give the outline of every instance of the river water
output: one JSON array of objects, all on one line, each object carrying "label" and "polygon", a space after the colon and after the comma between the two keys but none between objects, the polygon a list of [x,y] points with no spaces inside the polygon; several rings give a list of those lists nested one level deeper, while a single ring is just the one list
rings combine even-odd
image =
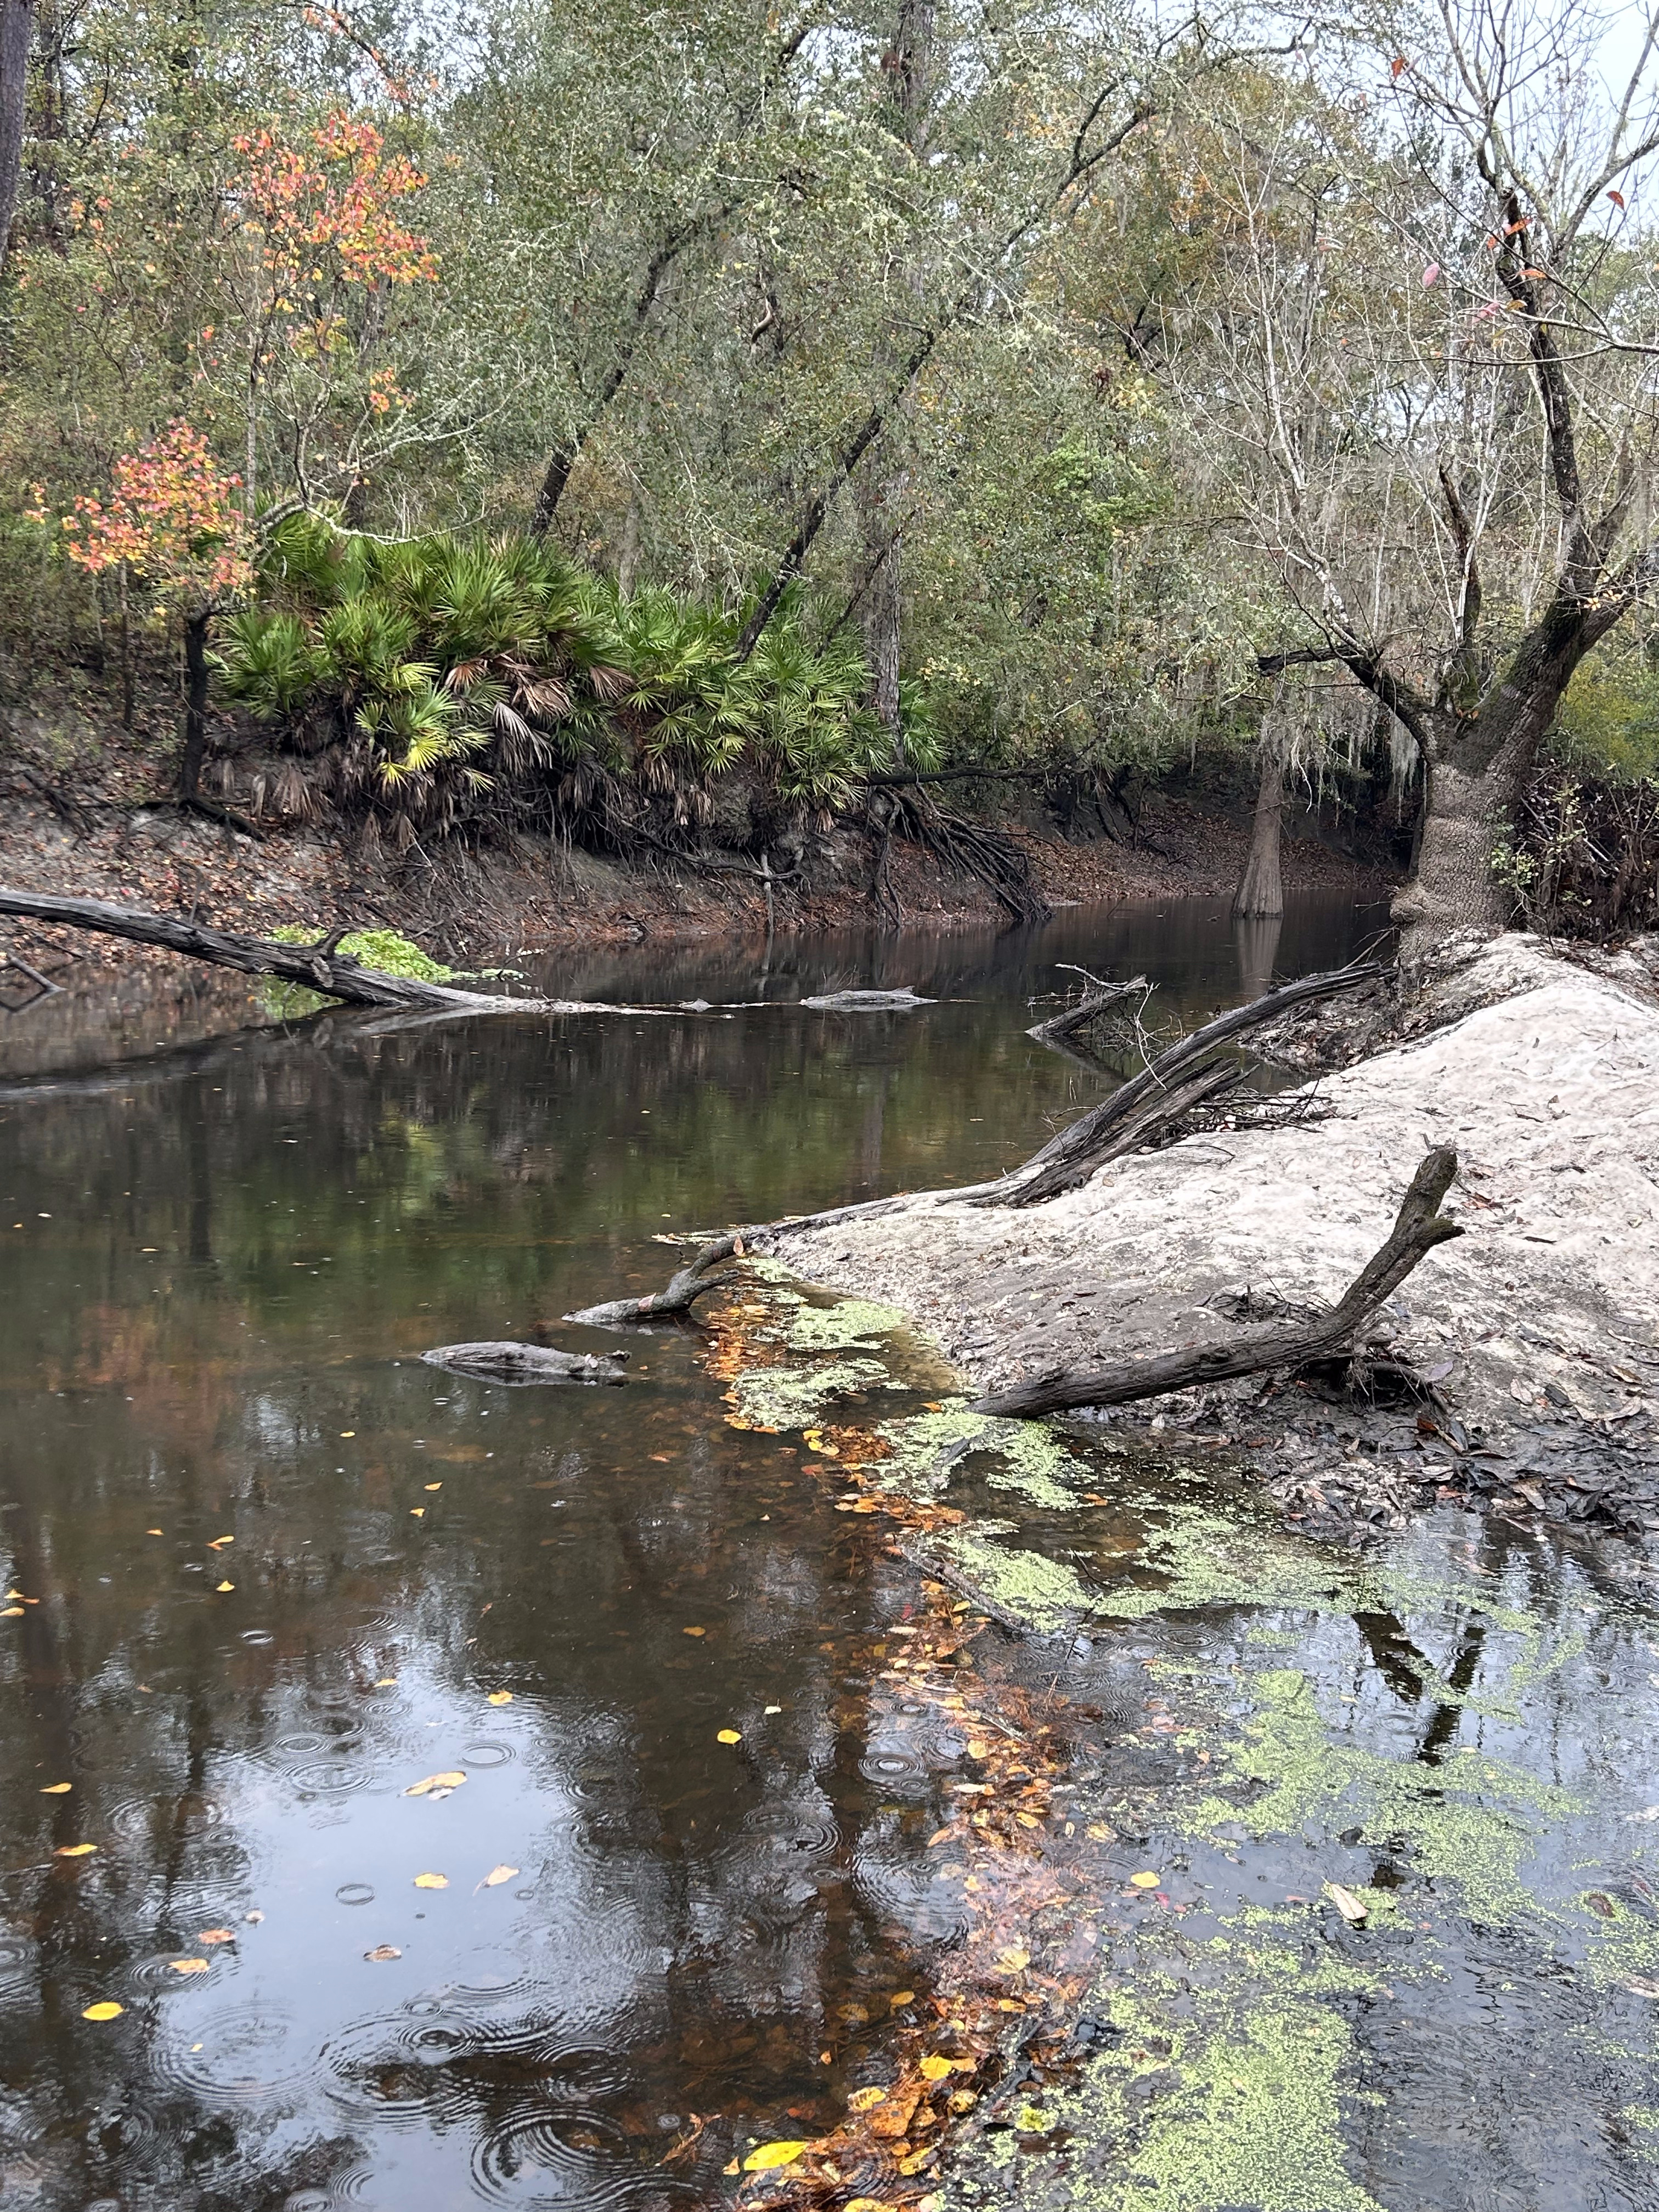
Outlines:
[{"label": "river water", "polygon": [[[625,1389],[504,1389],[422,1365],[424,1347],[486,1335],[609,1347],[559,1316],[667,1275],[670,1233],[996,1172],[1093,1101],[1108,1081],[1024,1036],[1066,963],[1155,980],[1165,1012],[1191,1019],[1257,987],[1268,947],[1237,942],[1220,906],[1068,911],[1042,932],[598,957],[533,979],[563,993],[718,1003],[703,1014],[394,1025],[348,1018],[171,1041],[124,1027],[120,1063],[51,1044],[52,1007],[13,1020],[18,1079],[0,1084],[3,1617],[0,1620],[0,2200],[9,2206],[443,2212],[468,2204],[651,2208],[726,2202],[726,2166],[758,2139],[817,2136],[933,2014],[975,1909],[927,1854],[972,1763],[963,1741],[891,1692],[890,1653],[925,1610],[921,1578],[878,1516],[837,1510],[808,1420],[740,1428],[700,1331],[635,1336]],[[998,1547],[1053,1566],[1031,1639],[981,1633],[978,1675],[1106,1717],[1077,1753],[1075,1832],[1099,1830],[1089,1999],[1099,2051],[963,2145],[945,2201],[1304,2212],[1650,2206],[1659,2201],[1654,1706],[1659,1621],[1621,1562],[1447,1514],[1363,1563],[1278,1535],[1247,1498],[1079,1431],[1077,1501],[970,1457],[952,1494]],[[1277,972],[1328,966],[1375,935],[1377,915],[1309,899],[1286,918]],[[940,1002],[908,1015],[813,1015],[787,1003],[820,988],[905,981]],[[893,1407],[938,1407],[947,1385],[914,1345],[892,1359]],[[1358,1928],[1320,1904],[1332,1880],[1369,1903]]]}]

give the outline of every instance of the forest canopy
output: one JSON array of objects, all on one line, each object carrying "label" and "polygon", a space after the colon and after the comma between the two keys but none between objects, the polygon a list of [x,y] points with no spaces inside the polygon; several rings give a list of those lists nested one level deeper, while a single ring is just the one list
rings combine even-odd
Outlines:
[{"label": "forest canopy", "polygon": [[1425,756],[1466,778],[1469,734],[1565,575],[1616,613],[1587,623],[1521,747],[1638,782],[1659,764],[1659,680],[1645,570],[1659,322],[1644,179],[1656,144],[1650,44],[1606,43],[1583,11],[1510,21],[1482,3],[1368,15],[1344,33],[1258,10],[1182,18],[1126,0],[1083,9],[890,0],[879,6],[488,0],[439,22],[417,8],[3,0],[29,37],[22,77],[0,57],[0,198],[16,178],[3,287],[0,616],[12,641],[119,667],[131,723],[135,666],[179,654],[191,792],[210,750],[207,700],[252,720],[287,751],[286,811],[355,806],[406,838],[489,819],[684,827],[714,774],[746,760],[787,808],[834,806],[860,778],[964,763],[1101,781],[1206,746],[1273,749],[1323,773],[1382,759],[1402,789]]}]

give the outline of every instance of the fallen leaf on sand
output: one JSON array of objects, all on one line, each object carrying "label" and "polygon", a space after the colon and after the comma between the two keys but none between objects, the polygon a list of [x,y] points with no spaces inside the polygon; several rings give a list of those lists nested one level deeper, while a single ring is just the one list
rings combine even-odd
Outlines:
[{"label": "fallen leaf on sand", "polygon": [[794,2162],[811,2145],[807,2140],[775,2142],[760,2146],[743,2160],[743,2170],[750,2172],[766,2172],[786,2166]]},{"label": "fallen leaf on sand", "polygon": [[70,1846],[58,1847],[54,1852],[54,1856],[68,1858],[75,1858],[94,1854],[99,1847],[94,1844],[85,1843]]},{"label": "fallen leaf on sand", "polygon": [[1342,1885],[1328,1881],[1325,1885],[1325,1893],[1330,1899],[1345,1921],[1352,1925],[1360,1925],[1367,1919],[1370,1909],[1366,1902]]},{"label": "fallen leaf on sand", "polygon": [[73,1784],[67,1782],[41,1786],[40,1794],[60,1795],[70,1792],[73,1787]]},{"label": "fallen leaf on sand", "polygon": [[119,2016],[124,2010],[123,2006],[112,2001],[100,2001],[83,2008],[82,2018],[95,2021],[106,2021]]},{"label": "fallen leaf on sand", "polygon": [[1131,1885],[1138,1888],[1147,1889],[1157,1888],[1162,1878],[1156,1871],[1144,1870],[1136,1873],[1130,1877]]},{"label": "fallen leaf on sand", "polygon": [[182,1976],[192,1976],[207,1972],[210,1969],[210,1963],[206,1959],[198,1957],[188,1957],[169,1960],[169,1965],[172,1971]]},{"label": "fallen leaf on sand", "polygon": [[466,1779],[465,1772],[459,1771],[452,1771],[429,1775],[406,1789],[403,1794],[410,1796],[421,1796],[437,1790],[450,1790],[463,1784]]},{"label": "fallen leaf on sand", "polygon": [[725,1745],[735,1745],[742,1741],[741,1732],[728,1729],[718,1731],[717,1741]]},{"label": "fallen leaf on sand", "polygon": [[198,1932],[198,1942],[205,1946],[219,1945],[234,1941],[234,1930],[225,1928],[215,1928]]},{"label": "fallen leaf on sand", "polygon": [[495,1887],[499,1886],[516,1877],[520,1871],[517,1867],[503,1863],[496,1866],[484,1877],[479,1887]]},{"label": "fallen leaf on sand", "polygon": [[448,1878],[441,1874],[424,1872],[414,1877],[414,1886],[425,1889],[441,1889],[448,1887]]},{"label": "fallen leaf on sand", "polygon": [[399,1948],[388,1944],[381,1944],[365,1953],[364,1957],[369,1962],[383,1962],[397,1960],[402,1956]]},{"label": "fallen leaf on sand", "polygon": [[501,1706],[513,1701],[513,1692],[502,1690],[488,1694],[487,1702],[493,1706]]}]

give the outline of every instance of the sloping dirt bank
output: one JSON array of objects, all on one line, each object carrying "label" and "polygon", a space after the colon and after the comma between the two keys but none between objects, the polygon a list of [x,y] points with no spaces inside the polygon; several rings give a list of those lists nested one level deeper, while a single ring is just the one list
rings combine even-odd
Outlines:
[{"label": "sloping dirt bank", "polygon": [[[521,840],[516,850],[443,848],[394,864],[316,831],[274,827],[259,842],[175,810],[66,799],[56,811],[33,783],[9,786],[0,771],[0,793],[9,800],[0,830],[0,879],[23,889],[142,905],[254,935],[283,925],[393,927],[457,965],[568,947],[708,939],[764,930],[768,907],[752,857],[729,852],[630,866],[542,840]],[[1068,842],[1054,830],[1019,829],[1037,890],[1053,904],[1230,893],[1239,877],[1245,842],[1243,828],[1187,800],[1154,793],[1144,811],[1142,843]],[[875,922],[876,843],[861,828],[846,824],[811,843],[801,878],[774,889],[773,919],[780,931],[813,930]],[[896,840],[888,855],[886,915],[908,923],[982,922],[1000,911],[984,884],[945,870],[919,848]],[[1384,894],[1388,875],[1319,842],[1312,816],[1285,840],[1286,887],[1343,885],[1360,898]],[[0,923],[0,950],[130,966],[157,956]]]},{"label": "sloping dirt bank", "polygon": [[1376,1334],[1436,1386],[1440,1404],[1388,1408],[1304,1382],[1239,1382],[1104,1418],[1244,1448],[1294,1519],[1308,1526],[1393,1519],[1425,1494],[1495,1497],[1519,1515],[1605,1518],[1644,1536],[1659,1524],[1659,945],[1589,970],[1515,935],[1452,958],[1414,1018],[1424,1032],[1313,1083],[1309,1118],[1279,1127],[1209,1133],[1107,1166],[1082,1190],[1021,1212],[938,1204],[781,1237],[775,1250],[797,1276],[901,1306],[980,1389],[1237,1334],[1240,1322],[1335,1299],[1387,1233],[1406,1182],[1428,1145],[1454,1146],[1462,1164],[1446,1209],[1467,1233],[1431,1255],[1383,1310]]}]

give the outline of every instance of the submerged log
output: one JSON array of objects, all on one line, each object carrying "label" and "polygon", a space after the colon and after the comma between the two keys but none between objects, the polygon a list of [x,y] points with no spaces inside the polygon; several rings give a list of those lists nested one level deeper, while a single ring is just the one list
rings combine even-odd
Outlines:
[{"label": "submerged log", "polygon": [[1281,1368],[1291,1368],[1348,1346],[1376,1310],[1433,1247],[1464,1233],[1437,1210],[1457,1170],[1457,1154],[1443,1146],[1427,1152],[1406,1193],[1392,1231],[1334,1307],[1314,1321],[1150,1358],[1086,1370],[1055,1370],[978,1401],[971,1410],[987,1414],[1027,1418],[1063,1410],[1124,1404],[1190,1388]]},{"label": "submerged log", "polygon": [[569,1382],[620,1384],[628,1379],[622,1368],[629,1357],[627,1352],[604,1355],[574,1354],[549,1347],[507,1340],[486,1340],[433,1348],[420,1355],[425,1363],[467,1376],[512,1384]]}]

